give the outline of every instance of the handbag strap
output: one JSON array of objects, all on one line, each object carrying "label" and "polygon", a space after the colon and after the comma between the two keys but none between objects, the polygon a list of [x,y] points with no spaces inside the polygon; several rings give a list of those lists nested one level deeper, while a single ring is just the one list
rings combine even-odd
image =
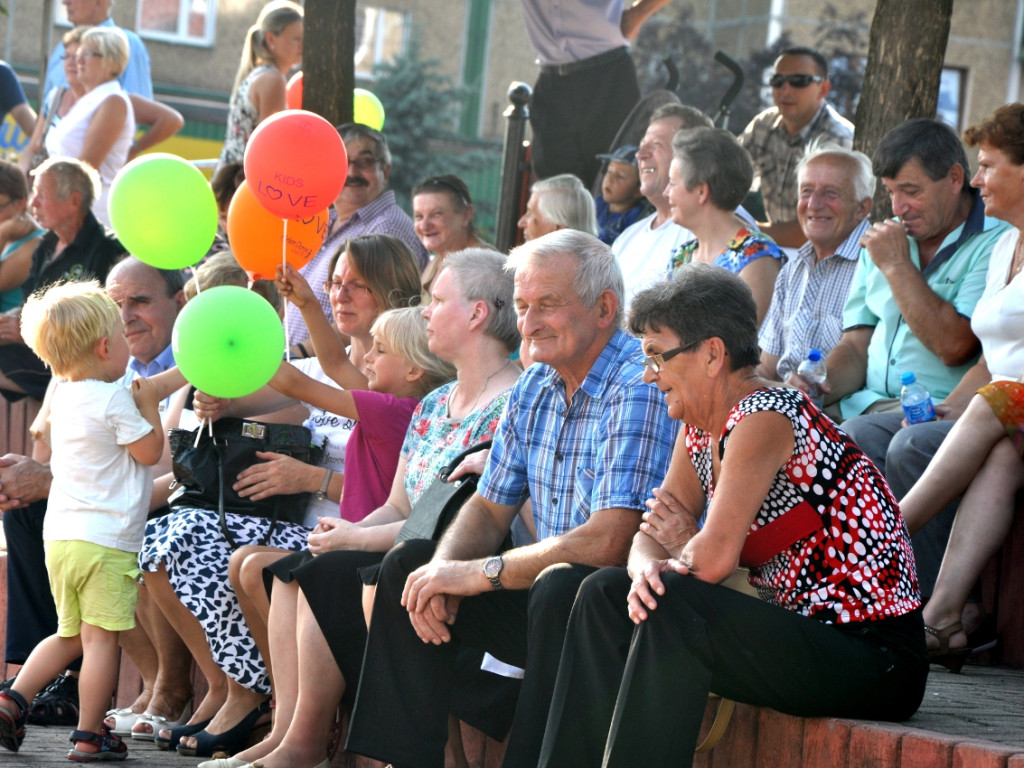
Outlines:
[{"label": "handbag strap", "polygon": [[[221,531],[232,550],[238,549],[239,545],[231,533],[226,521],[226,515],[224,501],[224,464],[220,448],[215,438],[211,438],[218,465],[218,518]],[[258,546],[266,546],[278,520],[278,506],[275,500],[273,514],[268,520],[268,527]]]},{"label": "handbag strap", "polygon": [[489,439],[474,445],[459,454],[450,461],[441,471],[438,476],[439,479],[446,480],[465,458],[474,453],[484,450],[489,450],[492,446],[493,441]]},{"label": "handbag strap", "polygon": [[[735,707],[735,701],[727,698],[721,698],[715,718],[707,735],[700,745],[695,750],[695,754],[701,754],[711,751],[720,741],[728,726]],[[709,698],[716,695],[710,694]]]}]

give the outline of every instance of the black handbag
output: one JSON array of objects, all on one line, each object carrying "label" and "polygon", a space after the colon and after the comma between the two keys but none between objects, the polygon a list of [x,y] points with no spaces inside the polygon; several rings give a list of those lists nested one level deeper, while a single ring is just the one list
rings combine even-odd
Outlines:
[{"label": "black handbag", "polygon": [[412,507],[409,516],[396,537],[395,544],[412,539],[438,540],[453,520],[461,507],[475,492],[480,476],[473,474],[464,476],[453,482],[449,482],[448,478],[467,455],[492,447],[489,439],[472,447],[461,453],[442,469],[437,478],[423,493]]},{"label": "black handbag", "polygon": [[169,501],[171,506],[189,506],[218,512],[222,531],[233,550],[238,546],[226,525],[225,514],[229,512],[269,519],[269,525],[260,545],[267,543],[277,521],[302,523],[311,493],[307,492],[275,496],[259,501],[241,497],[231,488],[239,472],[261,461],[256,455],[257,451],[281,453],[309,464],[319,464],[323,455],[322,447],[313,447],[311,430],[301,426],[261,422],[225,417],[213,423],[211,440],[209,425],[202,425],[195,430],[171,429],[169,435],[175,481],[179,486]]}]

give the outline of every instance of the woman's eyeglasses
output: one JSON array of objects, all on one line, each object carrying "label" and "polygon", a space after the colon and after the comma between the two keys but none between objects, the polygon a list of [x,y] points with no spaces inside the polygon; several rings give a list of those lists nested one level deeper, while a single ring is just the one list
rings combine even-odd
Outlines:
[{"label": "woman's eyeglasses", "polygon": [[655,373],[660,373],[667,361],[676,356],[694,349],[701,344],[706,339],[701,339],[665,352],[644,357],[644,364],[648,367]]},{"label": "woman's eyeglasses", "polygon": [[343,293],[351,298],[365,293],[369,293],[370,290],[368,286],[359,283],[328,280],[323,283],[323,289],[326,294],[339,293]]}]

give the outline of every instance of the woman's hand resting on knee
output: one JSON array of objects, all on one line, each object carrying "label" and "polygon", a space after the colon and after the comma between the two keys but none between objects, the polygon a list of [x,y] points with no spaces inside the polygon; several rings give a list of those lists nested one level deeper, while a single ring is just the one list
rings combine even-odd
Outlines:
[{"label": "woman's hand resting on knee", "polygon": [[348,521],[337,518],[322,517],[318,519],[318,524],[309,535],[308,544],[310,552],[315,556],[329,551],[359,549],[357,536],[363,529]]}]

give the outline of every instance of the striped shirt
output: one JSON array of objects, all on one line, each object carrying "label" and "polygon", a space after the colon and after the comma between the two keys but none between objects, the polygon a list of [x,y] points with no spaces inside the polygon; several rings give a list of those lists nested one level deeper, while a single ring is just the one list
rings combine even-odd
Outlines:
[{"label": "striped shirt", "polygon": [[869,226],[869,221],[865,218],[848,236],[835,252],[818,262],[816,254],[810,242],[804,244],[783,267],[776,281],[772,303],[759,333],[759,345],[766,353],[780,357],[777,368],[779,380],[784,381],[790,373],[794,373],[811,348],[819,349],[825,358],[838,343],[843,333],[843,312],[857,265],[860,251],[859,240]]},{"label": "striped shirt", "polygon": [[562,534],[585,523],[594,511],[615,507],[642,511],[653,487],[660,485],[667,471],[676,431],[659,390],[642,382],[643,358],[639,342],[620,330],[612,337],[567,405],[565,382],[551,366],[535,364],[526,371],[513,388],[504,416],[495,434],[492,451],[478,489],[484,497],[500,505],[517,506],[530,497],[539,540]]},{"label": "striped shirt", "polygon": [[796,135],[790,135],[784,126],[777,107],[767,110],[754,117],[738,140],[750,153],[756,177],[760,179],[760,189],[766,213],[772,222],[795,221],[798,200],[797,165],[809,145],[815,141],[833,143],[848,149],[852,147],[854,126],[827,103],[823,103],[814,119]]}]

